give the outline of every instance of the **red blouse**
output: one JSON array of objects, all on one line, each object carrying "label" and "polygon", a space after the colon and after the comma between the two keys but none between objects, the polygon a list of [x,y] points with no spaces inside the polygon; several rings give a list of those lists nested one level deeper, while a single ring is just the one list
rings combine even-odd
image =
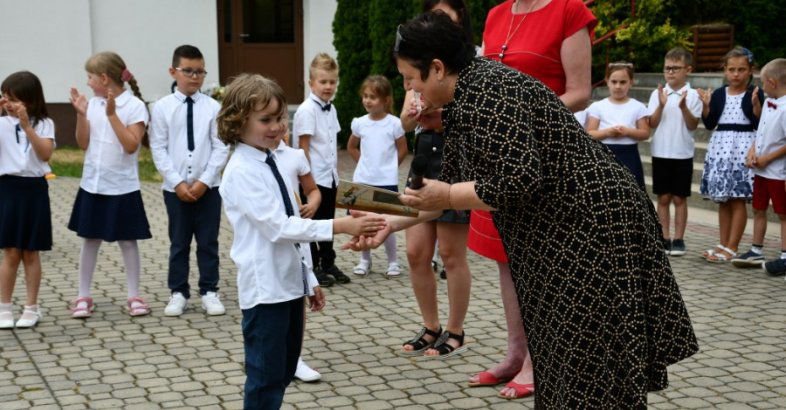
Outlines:
[{"label": "red blouse", "polygon": [[511,33],[502,62],[509,66],[534,77],[543,82],[558,95],[564,94],[566,80],[560,53],[563,41],[585,27],[593,34],[597,20],[589,9],[579,0],[553,0],[542,8],[527,14],[512,14],[513,0],[508,0],[488,11],[483,38],[485,56],[498,61],[509,32]]},{"label": "red blouse", "polygon": [[[542,8],[527,14],[512,14],[513,0],[508,0],[489,11],[483,36],[484,48],[484,56],[499,62],[503,44],[508,40],[501,62],[541,81],[558,95],[565,94],[566,78],[561,59],[561,49],[563,41],[586,26],[592,38],[597,20],[588,8],[579,0],[553,0]],[[470,226],[467,242],[469,248],[480,255],[502,262],[509,262],[500,238],[489,212],[474,210],[471,213]]]}]

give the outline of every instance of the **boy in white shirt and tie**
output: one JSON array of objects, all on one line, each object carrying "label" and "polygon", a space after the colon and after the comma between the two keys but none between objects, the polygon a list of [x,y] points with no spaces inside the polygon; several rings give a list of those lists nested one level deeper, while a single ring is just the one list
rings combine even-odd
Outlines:
[{"label": "boy in white shirt and tie", "polygon": [[226,312],[217,295],[219,276],[218,238],[221,207],[221,198],[218,192],[221,170],[227,159],[228,149],[218,138],[215,119],[220,107],[219,103],[199,91],[207,74],[202,54],[195,46],[183,45],[175,49],[169,73],[176,82],[175,92],[158,100],[153,107],[149,136],[154,162],[164,181],[162,188],[169,221],[170,250],[168,280],[171,296],[165,311],[166,316],[178,316],[182,314],[190,297],[189,274],[189,260],[192,238],[196,237],[199,274],[199,290],[202,300],[202,306],[209,315],[221,315]]},{"label": "boy in white shirt and tie", "polygon": [[220,189],[226,214],[234,230],[234,239],[230,255],[237,265],[238,298],[243,317],[242,322],[247,378],[244,391],[245,408],[278,409],[281,405],[285,389],[294,376],[301,348],[304,328],[304,297],[308,297],[311,311],[320,311],[324,306],[324,297],[314,274],[307,269],[300,246],[301,242],[331,239],[335,233],[371,235],[386,226],[381,216],[346,217],[328,220],[301,219],[291,184],[282,174],[277,163],[281,160],[275,152],[287,128],[287,107],[283,92],[275,82],[259,75],[242,74],[228,85],[217,121],[221,140],[236,147],[226,167]]},{"label": "boy in white shirt and tie", "polygon": [[[335,204],[338,180],[337,163],[337,135],[341,128],[338,121],[336,109],[331,102],[336,90],[338,67],[336,61],[326,53],[319,53],[312,61],[309,71],[311,92],[304,102],[298,107],[293,120],[293,139],[296,147],[303,149],[310,161],[313,175],[321,195],[321,203],[313,218],[318,220],[331,219],[335,216]],[[335,253],[332,240],[310,244],[314,269],[320,284],[324,287],[330,287],[336,282],[342,284],[349,283],[350,279],[335,264]]]}]

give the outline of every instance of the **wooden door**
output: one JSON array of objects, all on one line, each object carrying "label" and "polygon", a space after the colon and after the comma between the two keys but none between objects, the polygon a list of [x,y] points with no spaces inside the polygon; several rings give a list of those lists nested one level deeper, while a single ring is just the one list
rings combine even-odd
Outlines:
[{"label": "wooden door", "polygon": [[303,9],[302,0],[217,0],[220,74],[221,83],[225,85],[229,78],[241,73],[258,73],[275,80],[280,84],[286,95],[288,104],[296,104],[302,102],[304,93],[303,68]]}]

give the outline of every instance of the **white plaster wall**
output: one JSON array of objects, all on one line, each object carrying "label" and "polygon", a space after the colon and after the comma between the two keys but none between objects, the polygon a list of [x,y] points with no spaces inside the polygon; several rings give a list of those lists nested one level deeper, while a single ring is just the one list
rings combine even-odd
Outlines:
[{"label": "white plaster wall", "polygon": [[337,53],[333,45],[333,34],[332,25],[337,5],[336,0],[303,0],[303,6],[304,14],[303,18],[304,36],[304,59],[304,96],[307,96],[310,91],[308,84],[308,74],[311,61],[316,54],[324,51],[335,58]]},{"label": "white plaster wall", "polygon": [[145,100],[152,101],[168,93],[172,81],[167,72],[174,47],[188,43],[200,48],[205,58],[207,71],[206,86],[218,80],[218,50],[216,0],[0,0],[0,14],[2,21],[0,40],[0,77],[5,78],[8,74],[23,69],[28,69],[40,77],[43,84],[47,103],[68,102],[68,89],[76,85],[82,92],[90,95],[83,66],[86,59],[95,52],[109,50],[118,52],[136,77]]}]

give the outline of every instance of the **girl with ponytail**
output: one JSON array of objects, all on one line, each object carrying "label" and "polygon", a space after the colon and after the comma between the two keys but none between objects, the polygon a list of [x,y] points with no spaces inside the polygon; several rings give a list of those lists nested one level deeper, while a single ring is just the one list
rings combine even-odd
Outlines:
[{"label": "girl with ponytail", "polygon": [[76,139],[79,146],[86,151],[80,188],[77,194],[68,227],[83,239],[79,268],[79,292],[72,308],[72,318],[88,318],[95,307],[90,294],[90,287],[101,241],[118,242],[125,266],[128,289],[127,309],[131,316],[149,315],[150,309],[139,296],[140,260],[137,240],[152,238],[140,191],[138,172],[138,153],[148,120],[148,112],[134,77],[120,56],[113,52],[101,52],[90,57],[84,66],[89,76],[87,84],[96,95],[89,100],[75,89],[71,88],[71,102],[77,113]]}]

